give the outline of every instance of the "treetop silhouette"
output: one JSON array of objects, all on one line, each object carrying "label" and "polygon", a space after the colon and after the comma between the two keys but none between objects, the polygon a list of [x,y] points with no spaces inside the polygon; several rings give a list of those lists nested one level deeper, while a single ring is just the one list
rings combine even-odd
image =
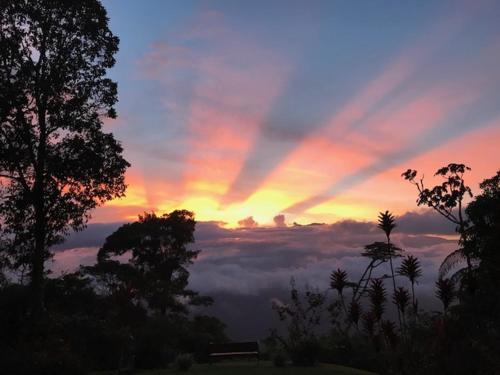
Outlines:
[{"label": "treetop silhouette", "polygon": [[113,198],[123,196],[125,191],[124,172],[129,165],[122,155],[122,148],[112,135],[103,131],[102,126],[104,117],[116,118],[114,106],[117,101],[117,84],[105,76],[107,71],[115,64],[114,56],[118,49],[118,38],[109,30],[107,13],[98,0],[79,1],[0,1],[0,175],[4,182],[0,189],[0,212],[4,231],[8,236],[8,253],[14,267],[27,266],[32,287],[33,315],[35,322],[43,311],[44,263],[51,256],[50,247],[62,241],[70,229],[81,230],[89,218],[91,209]]}]

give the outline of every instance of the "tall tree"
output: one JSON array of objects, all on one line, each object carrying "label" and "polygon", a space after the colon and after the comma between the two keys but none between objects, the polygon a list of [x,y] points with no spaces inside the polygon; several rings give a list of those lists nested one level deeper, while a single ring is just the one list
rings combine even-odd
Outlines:
[{"label": "tall tree", "polygon": [[471,224],[471,228],[467,232],[468,243],[470,244],[470,251],[473,257],[479,260],[480,273],[488,272],[489,275],[495,275],[497,284],[500,279],[500,209],[500,169],[496,175],[483,181],[480,185],[482,192],[467,206],[466,213]]},{"label": "tall tree", "polygon": [[0,190],[0,214],[10,242],[11,257],[17,266],[28,264],[33,296],[32,316],[35,322],[43,311],[44,263],[51,256],[50,247],[61,241],[70,229],[78,230],[84,227],[90,216],[90,210],[106,201],[123,195],[125,190],[124,173],[129,164],[122,156],[122,148],[111,134],[103,132],[102,126],[104,117],[116,118],[114,106],[117,100],[117,84],[106,77],[106,71],[114,65],[119,39],[108,29],[108,18],[105,10],[98,0],[67,1],[63,0],[0,0],[0,175],[2,183]]},{"label": "tall tree", "polygon": [[471,248],[468,244],[466,234],[469,224],[464,211],[465,207],[464,200],[468,197],[472,197],[472,192],[469,186],[465,185],[464,174],[471,169],[463,164],[452,163],[437,170],[434,176],[439,176],[443,178],[443,182],[429,189],[425,187],[423,177],[417,180],[417,171],[409,169],[402,174],[403,178],[416,186],[418,193],[417,204],[427,206],[431,208],[452,223],[456,225],[456,230],[460,237],[459,245],[459,249],[451,253],[443,262],[441,269],[441,278],[447,272],[449,263],[453,265],[458,261],[464,258],[467,264],[467,273],[470,277],[473,266],[473,258],[471,252]]},{"label": "tall tree", "polygon": [[[392,231],[396,226],[395,219],[393,215],[387,210],[384,212],[379,213],[378,222],[378,227],[384,232],[386,236],[387,252],[391,271],[391,275],[393,286],[393,293],[396,293],[396,287],[395,276],[392,258],[394,254],[391,251],[391,240],[390,236]],[[400,329],[402,324],[401,317],[401,312],[398,304],[396,304],[398,313],[398,317],[400,325]]]},{"label": "tall tree", "polygon": [[420,262],[417,258],[412,255],[408,255],[407,257],[403,259],[400,266],[397,270],[398,275],[406,277],[410,281],[411,285],[412,297],[412,303],[414,314],[416,315],[418,311],[418,303],[415,297],[415,284],[418,278],[422,276],[422,271],[421,267]]},{"label": "tall tree", "polygon": [[498,332],[500,332],[500,290],[498,287],[500,284],[500,171],[498,171],[495,176],[484,180],[480,185],[482,192],[467,206],[466,213],[471,225],[467,232],[467,241],[470,247],[471,256],[476,260],[477,267],[474,271],[476,282],[475,286],[476,290],[476,298],[471,300],[471,305],[478,309],[480,314],[487,316],[496,318]]},{"label": "tall tree", "polygon": [[177,210],[159,217],[153,213],[140,216],[138,221],[122,226],[107,238],[103,246],[98,253],[98,264],[93,268],[98,269],[105,264],[113,261],[110,257],[130,253],[131,257],[128,264],[136,271],[131,285],[137,289],[139,297],[146,301],[149,307],[162,315],[172,312],[186,312],[185,302],[192,304],[206,304],[212,301],[207,297],[201,297],[195,292],[187,289],[189,274],[187,268],[197,256],[200,251],[190,250],[187,246],[194,241],[195,222],[193,213],[185,210]]}]

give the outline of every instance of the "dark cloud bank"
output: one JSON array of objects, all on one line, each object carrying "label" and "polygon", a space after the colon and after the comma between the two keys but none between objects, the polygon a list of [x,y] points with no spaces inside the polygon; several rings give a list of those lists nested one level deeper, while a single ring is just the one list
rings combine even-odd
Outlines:
[{"label": "dark cloud bank", "polygon": [[[330,272],[338,267],[346,269],[353,280],[359,277],[367,262],[359,255],[364,245],[383,238],[375,223],[352,221],[348,220],[330,224],[284,226],[284,218],[279,217],[275,227],[251,227],[235,229],[224,229],[215,222],[201,222],[197,224],[195,248],[203,250],[191,270],[191,288],[215,297],[216,303],[207,311],[219,317],[228,325],[228,334],[234,339],[259,339],[266,336],[269,328],[276,324],[276,318],[271,309],[271,300],[286,298],[290,278],[294,277],[299,285],[307,284],[327,290]],[[432,212],[408,213],[399,217],[393,240],[407,252],[419,257],[423,265],[424,275],[418,288],[421,296],[420,301],[422,307],[433,308],[435,303],[432,291],[438,264],[457,244],[448,237],[454,233],[453,227]],[[52,267],[56,272],[74,268],[81,264],[92,264],[95,260],[96,251],[106,237],[118,227],[120,223],[106,224],[91,224],[85,231],[72,235],[65,244],[60,246]],[[389,273],[389,269],[380,269],[380,274]]]}]

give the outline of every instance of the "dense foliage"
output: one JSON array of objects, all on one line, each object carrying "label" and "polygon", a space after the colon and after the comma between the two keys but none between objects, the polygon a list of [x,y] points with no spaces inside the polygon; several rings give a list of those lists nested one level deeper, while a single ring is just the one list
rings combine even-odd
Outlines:
[{"label": "dense foliage", "polygon": [[[188,250],[187,246],[194,241],[195,222],[193,213],[185,210],[177,210],[159,217],[152,213],[139,216],[139,221],[123,225],[106,239],[105,243],[98,253],[98,262],[96,266],[89,267],[85,270],[95,276],[96,283],[109,293],[113,293],[118,288],[124,299],[137,302],[141,301],[145,303],[150,310],[165,316],[168,312],[186,312],[184,307],[188,304],[208,304],[212,302],[210,298],[200,296],[195,292],[187,289],[189,273],[186,267],[190,265],[197,256],[199,251]],[[120,256],[127,253],[131,256],[127,264],[110,258]]]},{"label": "dense foliage", "polygon": [[[417,203],[427,205],[455,224],[459,236],[458,249],[445,258],[435,284],[435,295],[442,303],[442,312],[427,312],[419,309],[416,285],[423,272],[419,259],[411,254],[406,255],[394,272],[392,260],[403,255],[403,251],[391,242],[390,235],[396,227],[396,219],[387,211],[379,216],[379,228],[385,233],[386,241],[367,245],[361,255],[370,260],[359,281],[351,281],[347,272],[340,268],[330,274],[330,286],[337,296],[328,307],[331,329],[325,330],[318,313],[328,301],[325,293],[306,291],[306,297],[300,302],[300,291],[292,284],[290,303],[274,306],[282,319],[289,322],[281,336],[275,330],[268,341],[272,351],[284,350],[295,364],[292,343],[309,343],[313,337],[315,345],[302,357],[316,360],[299,363],[311,365],[318,360],[335,362],[388,374],[497,374],[500,367],[498,348],[500,335],[500,172],[480,184],[482,192],[466,205],[464,201],[466,195],[472,196],[472,190],[465,185],[464,174],[469,168],[460,164],[451,164],[435,173],[446,180],[442,184],[430,189],[424,187],[423,180],[415,181],[416,171],[409,170],[402,175],[417,186],[419,195]],[[388,262],[391,275],[377,273],[377,267]],[[392,293],[387,289],[386,280],[392,285]],[[390,315],[390,305],[398,314]],[[308,327],[303,332],[299,327]]]},{"label": "dense foliage", "polygon": [[[109,30],[107,12],[98,0],[73,1],[57,0],[0,0],[0,354],[1,372],[11,374],[80,374],[94,368],[104,369],[164,366],[182,352],[194,353],[198,360],[205,359],[208,342],[225,341],[224,325],[214,317],[190,316],[188,306],[208,304],[212,300],[187,289],[189,274],[187,269],[198,253],[187,248],[194,239],[195,221],[192,212],[176,211],[161,217],[147,213],[135,223],[125,225],[109,237],[99,253],[97,264],[74,273],[48,278],[44,263],[51,258],[53,245],[60,243],[70,231],[84,229],[93,208],[111,199],[123,196],[125,191],[124,174],[129,164],[122,156],[123,149],[111,134],[103,132],[103,119],[116,117],[117,85],[105,75],[115,63],[114,56],[118,50],[118,38]],[[116,257],[129,252],[131,261],[119,262]]]},{"label": "dense foliage", "polygon": [[[214,317],[189,314],[189,305],[207,304],[212,300],[186,289],[189,275],[187,267],[198,254],[185,248],[192,241],[195,223],[192,213],[187,211],[175,211],[160,217],[150,213],[140,217],[139,221],[122,227],[108,237],[99,254],[99,260],[95,266],[82,268],[77,272],[47,279],[45,298],[46,312],[42,332],[35,339],[25,340],[31,327],[25,322],[30,313],[29,287],[13,282],[7,283],[0,291],[0,359],[3,370],[10,374],[80,374],[92,369],[115,369],[164,367],[186,353],[192,353],[197,361],[207,361],[209,343],[225,342],[224,324]],[[132,243],[134,249],[128,262],[109,259],[110,254],[127,250]],[[156,301],[166,301],[162,305]],[[138,229],[131,232],[130,228]]]},{"label": "dense foliage", "polygon": [[116,83],[106,77],[106,71],[115,64],[114,56],[118,49],[118,39],[109,29],[106,11],[97,0],[76,1],[52,0],[0,0],[0,215],[3,234],[3,254],[12,268],[28,272],[32,290],[31,305],[33,325],[38,325],[44,311],[44,299],[45,261],[51,257],[50,247],[60,242],[69,229],[82,230],[90,216],[90,210],[113,198],[123,196],[125,190],[124,173],[129,164],[122,156],[122,148],[112,135],[103,131],[103,119],[116,117],[114,106],[117,100]]}]

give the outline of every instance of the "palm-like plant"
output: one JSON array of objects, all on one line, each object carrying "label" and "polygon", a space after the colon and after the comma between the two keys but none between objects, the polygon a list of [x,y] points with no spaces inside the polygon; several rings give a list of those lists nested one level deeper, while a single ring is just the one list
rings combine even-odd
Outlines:
[{"label": "palm-like plant", "polygon": [[[390,235],[395,226],[395,220],[393,215],[387,211],[384,213],[380,213],[378,226],[384,231],[388,240],[387,242],[375,242],[365,246],[364,250],[361,254],[362,256],[370,258],[371,260],[369,264],[366,268],[359,281],[354,287],[353,295],[354,295],[353,299],[358,301],[361,296],[365,294],[371,279],[371,275],[375,268],[388,261],[390,261],[392,271],[392,258],[401,256],[402,250],[390,242]],[[392,273],[393,285],[395,287],[394,273]]]},{"label": "palm-like plant", "polygon": [[397,270],[398,275],[406,277],[410,281],[412,290],[412,303],[415,315],[417,312],[417,302],[415,296],[415,291],[414,286],[417,281],[422,275],[422,271],[421,267],[420,262],[417,258],[411,255],[404,258],[400,266]]},{"label": "palm-like plant", "polygon": [[387,293],[382,279],[376,279],[371,281],[370,289],[368,290],[369,300],[370,298],[371,309],[377,322],[379,322],[382,318],[385,308],[384,303],[385,305]]},{"label": "palm-like plant", "polygon": [[379,213],[378,223],[378,227],[384,231],[387,237],[388,238],[389,238],[392,231],[396,226],[395,222],[395,218],[390,212],[386,210],[384,213]]},{"label": "palm-like plant", "polygon": [[405,312],[409,302],[410,298],[409,292],[404,288],[400,287],[394,292],[393,297],[393,303],[399,308],[402,313],[403,317],[404,317]]},{"label": "palm-like plant", "polygon": [[361,277],[358,283],[354,288],[354,299],[359,300],[360,297],[365,294],[371,279],[372,273],[377,267],[386,262],[393,257],[400,257],[403,250],[391,243],[389,245],[384,242],[375,242],[365,246],[364,250],[361,254],[362,256],[370,258],[371,260]]},{"label": "palm-like plant", "polygon": [[338,269],[332,273],[330,277],[330,284],[331,288],[337,291],[340,296],[342,296],[344,288],[348,285],[347,274],[347,272],[343,270],[339,269]]},{"label": "palm-like plant", "polygon": [[[394,255],[392,249],[393,245],[391,244],[390,237],[392,230],[396,227],[395,218],[387,209],[384,213],[379,213],[378,223],[378,227],[383,230],[386,235],[386,240],[387,253],[390,265],[392,279],[393,285],[393,292],[396,293],[396,287],[394,269],[392,259]],[[401,318],[401,313],[398,307],[398,315],[400,326],[402,325]]]},{"label": "palm-like plant", "polygon": [[346,271],[340,269],[340,268],[331,273],[330,280],[330,285],[332,289],[336,290],[340,297],[341,304],[345,314],[347,314],[348,313],[345,304],[343,292],[344,288],[348,286],[347,273]]},{"label": "palm-like plant", "polygon": [[360,254],[363,256],[368,257],[376,261],[386,262],[395,257],[401,257],[402,249],[394,245],[393,243],[389,243],[377,241],[365,246],[364,251]]},{"label": "palm-like plant", "polygon": [[408,290],[402,287],[400,287],[394,292],[393,297],[393,302],[397,307],[400,312],[401,310],[402,321],[403,325],[402,330],[404,331],[406,327],[406,317],[405,313],[408,306],[410,300],[410,296]]},{"label": "palm-like plant", "polygon": [[455,268],[466,260],[463,249],[460,248],[447,255],[440,265],[439,270],[439,277],[443,278],[447,275]]},{"label": "palm-like plant", "polygon": [[455,286],[451,279],[441,278],[436,282],[436,289],[437,287],[436,294],[437,298],[439,298],[443,304],[444,313],[446,314],[450,304],[452,303],[456,296],[455,290]]}]

